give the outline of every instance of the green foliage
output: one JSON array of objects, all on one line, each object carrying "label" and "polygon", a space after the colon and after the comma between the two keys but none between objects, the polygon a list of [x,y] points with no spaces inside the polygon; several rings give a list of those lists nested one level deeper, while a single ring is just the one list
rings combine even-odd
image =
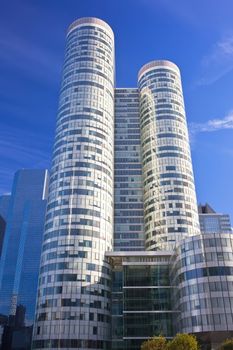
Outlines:
[{"label": "green foliage", "polygon": [[199,348],[199,346],[195,336],[188,334],[177,334],[173,339],[173,340],[168,343],[168,349],[171,350],[198,350]]},{"label": "green foliage", "polygon": [[220,350],[233,350],[233,337],[232,339],[228,339],[223,342],[220,348]]},{"label": "green foliage", "polygon": [[160,337],[154,337],[142,343],[141,348],[141,350],[168,350],[166,339],[162,336],[158,336]]}]

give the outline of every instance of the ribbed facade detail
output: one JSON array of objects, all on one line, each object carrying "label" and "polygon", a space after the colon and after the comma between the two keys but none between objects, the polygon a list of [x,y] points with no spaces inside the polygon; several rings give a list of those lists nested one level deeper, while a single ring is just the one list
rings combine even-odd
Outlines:
[{"label": "ribbed facade detail", "polygon": [[233,234],[221,234],[207,233],[204,235],[191,237],[181,242],[171,260],[171,283],[173,287],[173,295],[172,297],[174,310],[178,311],[175,322],[177,332],[208,334],[205,332],[211,332],[208,336],[215,342],[221,341],[231,336],[233,327],[233,294],[232,290],[233,278],[233,264],[232,260],[233,240]]},{"label": "ribbed facade detail", "polygon": [[115,126],[114,169],[115,173],[114,184],[114,251],[127,251],[144,250],[144,222],[143,199],[142,171],[140,139],[139,98],[138,88],[122,88],[120,89],[115,89]]},{"label": "ribbed facade detail", "polygon": [[[229,335],[233,328],[232,311],[232,237],[222,229],[211,208],[207,205],[201,215],[207,215],[208,230],[200,230],[187,124],[179,68],[173,63],[165,60],[148,62],[139,72],[137,88],[115,88],[114,35],[108,24],[96,18],[81,18],[71,24],[68,29],[65,55],[54,146],[40,268],[39,282],[32,349],[127,350],[139,349],[142,342],[150,337],[162,334],[170,339],[178,332],[196,333],[205,344],[215,343],[219,335]],[[226,228],[226,217],[222,224]],[[230,221],[226,232],[230,231]],[[212,331],[218,332],[212,337]]]},{"label": "ribbed facade detail", "polygon": [[50,186],[40,270],[39,287],[33,346],[34,349],[109,349],[110,331],[110,272],[109,265],[105,258],[105,252],[113,249],[113,215],[114,119],[114,37],[111,28],[104,22],[94,18],[82,18],[71,25],[68,30],[66,48],[53,155]]},{"label": "ribbed facade detail", "polygon": [[139,73],[138,80],[140,99],[140,117],[141,143],[144,195],[145,242],[146,250],[171,249],[183,237],[199,234],[199,225],[195,190],[188,134],[179,69],[176,65],[168,61],[153,61],[143,66]]}]

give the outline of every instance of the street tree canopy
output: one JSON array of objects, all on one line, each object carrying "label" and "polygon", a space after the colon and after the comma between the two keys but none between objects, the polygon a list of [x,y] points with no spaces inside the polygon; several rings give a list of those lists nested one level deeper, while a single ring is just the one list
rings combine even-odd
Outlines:
[{"label": "street tree canopy", "polygon": [[177,334],[173,339],[173,340],[168,343],[168,349],[171,350],[199,350],[199,346],[195,336],[188,334]]},{"label": "street tree canopy", "polygon": [[166,338],[162,336],[157,336],[159,337],[154,337],[142,343],[141,348],[141,350],[168,350]]}]

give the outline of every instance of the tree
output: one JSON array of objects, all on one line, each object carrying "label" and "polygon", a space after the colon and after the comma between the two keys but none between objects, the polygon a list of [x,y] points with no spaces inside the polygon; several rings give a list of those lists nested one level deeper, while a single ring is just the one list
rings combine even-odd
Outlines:
[{"label": "tree", "polygon": [[171,350],[199,350],[199,346],[195,336],[188,334],[177,334],[173,339],[173,340],[168,343],[168,349]]},{"label": "tree", "polygon": [[233,350],[233,338],[229,339],[228,339],[223,342],[220,348],[220,350]]},{"label": "tree", "polygon": [[154,337],[142,343],[141,348],[141,350],[168,350],[166,338],[162,336],[157,336],[159,337]]}]

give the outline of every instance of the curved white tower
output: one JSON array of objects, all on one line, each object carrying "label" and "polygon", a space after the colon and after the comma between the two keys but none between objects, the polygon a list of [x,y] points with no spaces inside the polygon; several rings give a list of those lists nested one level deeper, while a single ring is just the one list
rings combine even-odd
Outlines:
[{"label": "curved white tower", "polygon": [[68,29],[66,48],[54,147],[44,239],[42,253],[36,316],[33,340],[33,349],[109,349],[110,343],[110,275],[109,266],[104,257],[106,251],[112,250],[113,230],[113,181],[114,119],[114,35],[108,24],[96,18],[83,18],[74,22]]},{"label": "curved white tower", "polygon": [[181,83],[179,68],[171,62],[167,61],[152,61],[142,67],[139,72],[138,79],[140,98],[140,117],[142,160],[144,184],[144,208],[145,230],[145,245],[147,250],[169,249],[173,247],[175,243],[184,237],[199,234],[199,224],[190,150]]}]

